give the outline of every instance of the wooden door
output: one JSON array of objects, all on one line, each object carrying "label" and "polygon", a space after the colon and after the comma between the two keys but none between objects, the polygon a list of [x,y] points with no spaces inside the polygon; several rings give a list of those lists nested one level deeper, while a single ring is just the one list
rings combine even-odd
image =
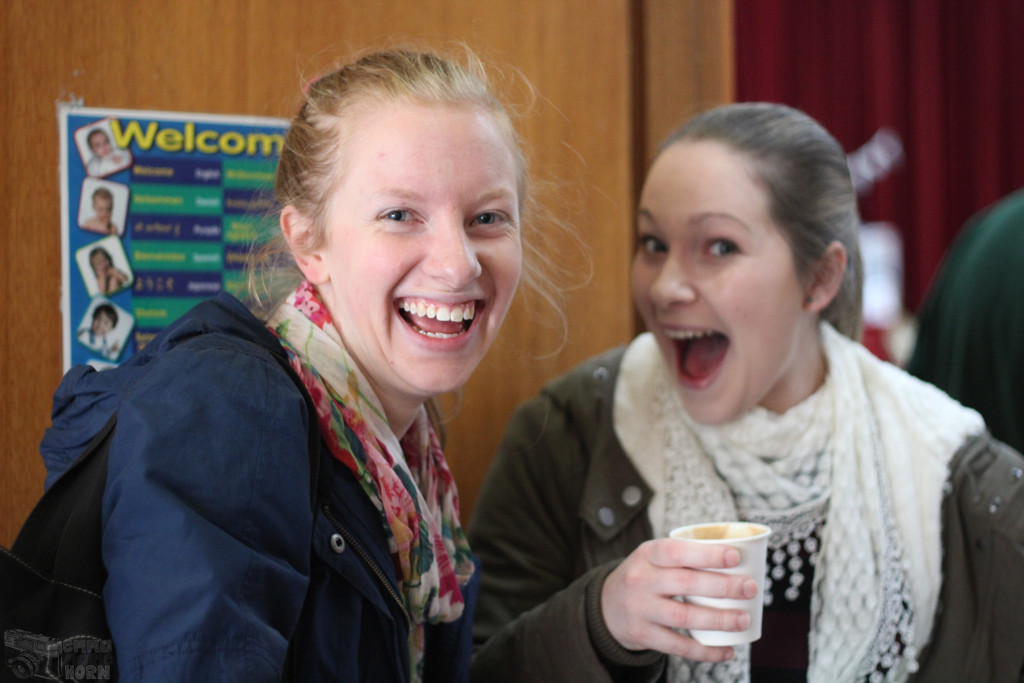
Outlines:
[{"label": "wooden door", "polygon": [[477,489],[510,411],[548,378],[588,356],[631,338],[635,328],[628,286],[633,200],[648,153],[650,130],[693,102],[722,101],[729,93],[728,3],[717,0],[512,0],[393,0],[386,2],[299,0],[180,0],[174,3],[138,0],[11,0],[0,4],[4,50],[2,119],[4,174],[0,246],[3,256],[3,339],[0,343],[0,373],[5,389],[0,416],[0,544],[9,545],[41,491],[44,472],[37,446],[48,421],[52,395],[61,377],[61,258],[56,103],[75,102],[95,107],[288,117],[296,109],[303,82],[357,50],[404,40],[465,42],[488,60],[520,70],[539,94],[521,123],[536,177],[550,185],[549,204],[573,223],[590,250],[586,259],[566,241],[554,244],[560,260],[576,273],[592,273],[567,296],[568,336],[524,299],[513,307],[498,343],[460,395],[443,402],[450,417],[448,454],[462,493],[464,516],[470,515]]}]

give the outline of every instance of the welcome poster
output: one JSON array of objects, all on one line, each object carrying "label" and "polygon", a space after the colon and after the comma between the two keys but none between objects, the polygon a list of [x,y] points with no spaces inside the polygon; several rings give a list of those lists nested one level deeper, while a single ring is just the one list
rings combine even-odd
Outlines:
[{"label": "welcome poster", "polygon": [[64,104],[58,106],[61,177],[63,274],[64,370],[82,362],[105,368],[123,362],[193,305],[224,290],[237,294],[245,291],[247,252],[265,236],[274,211],[272,192],[274,174],[287,122],[281,119],[88,108]]}]

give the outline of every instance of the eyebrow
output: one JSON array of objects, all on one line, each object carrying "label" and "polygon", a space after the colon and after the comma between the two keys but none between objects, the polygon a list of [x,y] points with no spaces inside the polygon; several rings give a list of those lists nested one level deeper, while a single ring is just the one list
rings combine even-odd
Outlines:
[{"label": "eyebrow", "polygon": [[[372,194],[371,197],[392,197],[402,200],[422,201],[426,197],[419,193],[400,186],[399,188],[387,188]],[[514,189],[495,188],[484,193],[474,200],[480,202],[485,202],[502,199],[518,199],[518,191]]]},{"label": "eyebrow", "polygon": [[[686,227],[692,227],[697,226],[704,221],[713,218],[724,218],[738,225],[746,231],[750,232],[750,226],[738,217],[730,213],[715,211],[709,211],[690,217],[686,222]],[[637,219],[645,219],[656,225],[659,224],[652,213],[647,209],[640,207],[637,212]]]},{"label": "eyebrow", "polygon": [[424,197],[420,194],[403,187],[397,188],[386,188],[379,191],[373,192],[370,196],[375,198],[379,197],[383,198],[383,197],[413,200],[420,200]]},{"label": "eyebrow", "polygon": [[510,190],[506,189],[496,188],[481,195],[478,200],[484,202],[503,199],[514,200],[518,203],[519,197],[519,193],[517,189]]}]

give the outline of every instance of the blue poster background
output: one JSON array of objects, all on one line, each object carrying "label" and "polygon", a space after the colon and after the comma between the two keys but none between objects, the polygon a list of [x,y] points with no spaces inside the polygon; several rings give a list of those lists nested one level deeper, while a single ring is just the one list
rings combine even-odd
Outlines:
[{"label": "blue poster background", "polygon": [[274,172],[287,124],[283,119],[90,108],[61,104],[58,109],[61,144],[61,169],[64,353],[65,370],[81,362],[104,368],[117,365],[145,346],[152,337],[198,302],[223,290],[238,294],[246,289],[246,259],[250,249],[269,234],[275,211],[272,193]]}]

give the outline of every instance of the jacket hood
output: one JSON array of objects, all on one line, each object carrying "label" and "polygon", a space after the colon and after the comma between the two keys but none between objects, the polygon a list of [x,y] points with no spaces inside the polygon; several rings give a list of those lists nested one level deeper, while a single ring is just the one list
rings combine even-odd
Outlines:
[{"label": "jacket hood", "polygon": [[146,371],[149,363],[182,343],[199,335],[219,334],[257,344],[280,356],[285,354],[275,336],[239,300],[227,293],[222,293],[212,299],[201,302],[151,340],[144,349],[116,368],[99,371],[88,365],[77,365],[67,372],[54,394],[51,417],[52,423],[43,436],[40,449],[47,470],[46,489],[71,465],[84,448],[117,409],[123,394]]}]

